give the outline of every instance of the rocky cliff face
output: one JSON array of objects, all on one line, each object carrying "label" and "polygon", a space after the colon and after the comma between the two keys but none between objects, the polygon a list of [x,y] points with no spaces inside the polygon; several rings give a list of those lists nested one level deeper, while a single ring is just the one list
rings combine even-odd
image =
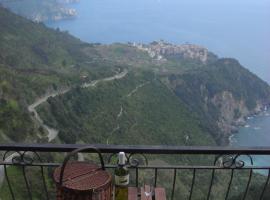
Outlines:
[{"label": "rocky cliff face", "polygon": [[238,100],[234,97],[232,93],[228,91],[224,91],[222,92],[217,94],[210,100],[219,110],[220,114],[218,119],[217,120],[218,127],[222,130],[223,133],[227,135],[233,132],[237,132],[238,128],[238,126],[243,126],[245,123],[246,119],[248,116],[256,114],[262,111],[263,111],[266,106],[260,100],[256,101],[256,106],[252,109],[250,110],[247,106],[244,100]]},{"label": "rocky cliff face", "polygon": [[[242,67],[239,63],[232,59],[219,59],[216,63],[200,68],[195,71],[186,73],[181,75],[173,75],[169,76],[169,85],[177,96],[189,107],[190,112],[195,112],[204,123],[203,125],[215,138],[218,143],[223,144],[228,142],[228,138],[232,132],[236,132],[239,126],[244,125],[247,117],[259,113],[269,106],[270,100],[270,89],[269,85],[247,70]],[[208,130],[207,127],[212,127]]]}]

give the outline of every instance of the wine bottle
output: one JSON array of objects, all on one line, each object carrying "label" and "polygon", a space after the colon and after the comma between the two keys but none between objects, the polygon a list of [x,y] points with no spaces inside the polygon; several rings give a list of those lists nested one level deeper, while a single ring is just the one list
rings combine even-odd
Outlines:
[{"label": "wine bottle", "polygon": [[126,164],[126,157],[124,152],[120,152],[118,155],[118,165],[115,170],[115,200],[127,200],[128,198],[128,194],[129,176],[129,171]]}]

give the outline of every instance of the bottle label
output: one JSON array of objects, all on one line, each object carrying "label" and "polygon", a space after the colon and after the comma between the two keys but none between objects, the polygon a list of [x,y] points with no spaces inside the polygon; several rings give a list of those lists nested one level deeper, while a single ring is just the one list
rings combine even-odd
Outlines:
[{"label": "bottle label", "polygon": [[119,176],[115,175],[115,185],[121,186],[125,186],[129,184],[129,174],[128,174],[124,176]]}]

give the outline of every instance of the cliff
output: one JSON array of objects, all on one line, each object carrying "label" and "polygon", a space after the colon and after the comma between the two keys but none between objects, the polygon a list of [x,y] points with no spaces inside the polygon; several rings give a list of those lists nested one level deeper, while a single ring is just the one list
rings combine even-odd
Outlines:
[{"label": "cliff", "polygon": [[234,59],[229,59],[219,59],[215,62],[203,68],[198,69],[191,72],[180,75],[172,75],[168,76],[169,86],[180,99],[184,101],[191,111],[197,113],[199,117],[203,119],[212,129],[208,129],[215,138],[217,142],[222,144],[228,142],[228,138],[231,133],[237,131],[237,126],[244,124],[246,117],[257,113],[268,107],[270,100],[270,90],[269,85],[240,65],[239,62]]}]

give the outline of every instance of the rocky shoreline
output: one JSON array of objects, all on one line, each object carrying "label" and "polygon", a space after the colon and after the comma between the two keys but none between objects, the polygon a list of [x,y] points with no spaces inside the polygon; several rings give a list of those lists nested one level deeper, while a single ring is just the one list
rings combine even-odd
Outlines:
[{"label": "rocky shoreline", "polygon": [[246,116],[242,117],[234,122],[232,125],[233,129],[231,131],[227,136],[226,138],[227,142],[226,145],[232,146],[231,145],[233,141],[233,137],[237,134],[239,133],[239,129],[242,127],[248,126],[247,121],[255,117],[259,116],[264,113],[270,111],[270,102],[269,104],[263,105],[260,106],[259,109],[255,109],[254,111],[250,112],[250,114]]}]

